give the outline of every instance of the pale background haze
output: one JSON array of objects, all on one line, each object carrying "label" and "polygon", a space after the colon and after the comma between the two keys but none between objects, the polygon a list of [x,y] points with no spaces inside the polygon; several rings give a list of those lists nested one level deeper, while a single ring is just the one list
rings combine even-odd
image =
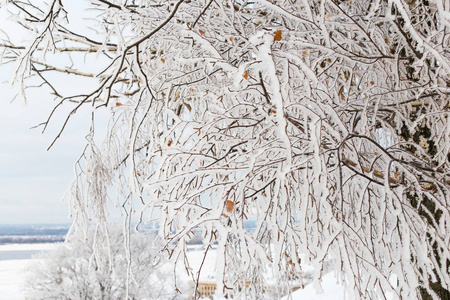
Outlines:
[{"label": "pale background haze", "polygon": [[42,135],[40,129],[29,129],[33,126],[45,121],[51,108],[52,99],[32,99],[26,104],[19,98],[11,103],[14,93],[11,87],[6,84],[0,84],[0,91],[2,107],[0,111],[0,224],[17,223],[65,223],[70,222],[69,215],[68,203],[61,200],[73,177],[73,165],[81,149],[83,140],[83,133],[77,132],[74,128],[70,128],[50,151],[45,151],[54,138],[55,130]]},{"label": "pale background haze", "polygon": [[[62,136],[51,149],[47,150],[60,129],[67,115],[73,107],[69,104],[63,105],[52,120],[46,132],[42,135],[42,127],[34,129],[30,128],[46,121],[52,109],[58,102],[47,86],[27,90],[26,95],[28,100],[26,104],[22,97],[14,97],[19,93],[18,85],[12,87],[10,83],[17,65],[9,64],[0,68],[0,224],[41,223],[70,223],[68,201],[63,201],[63,197],[74,177],[73,166],[85,146],[85,137],[89,131],[91,113],[89,108],[80,109],[78,113],[72,117]],[[90,31],[88,17],[95,18],[96,12],[85,11],[85,1],[63,1],[63,5],[72,13],[68,15],[68,28],[75,28],[81,32]],[[25,31],[12,20],[4,11],[0,10],[0,39],[10,40],[15,44],[28,45],[30,39]],[[60,74],[45,73],[49,76],[61,76],[61,84],[56,88],[65,95],[89,88],[89,83],[69,80]],[[92,57],[91,61],[86,61],[86,57],[74,57],[79,61],[92,66],[96,63],[100,63],[99,57]],[[73,63],[65,57],[54,55],[51,60],[64,64],[69,64]]]}]

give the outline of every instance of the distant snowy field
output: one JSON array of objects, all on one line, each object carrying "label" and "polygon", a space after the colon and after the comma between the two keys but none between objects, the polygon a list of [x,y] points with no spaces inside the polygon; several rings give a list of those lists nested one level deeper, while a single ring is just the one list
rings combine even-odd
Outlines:
[{"label": "distant snowy field", "polygon": [[[33,259],[14,259],[10,260],[0,260],[0,299],[9,300],[22,300],[26,298],[24,287],[26,269],[32,260]],[[19,254],[23,252],[29,253],[36,251],[47,251],[55,248],[58,244],[10,244],[6,245],[0,245],[0,258],[3,254],[15,252]]]},{"label": "distant snowy field", "polygon": [[0,294],[2,299],[9,300],[19,300],[25,299],[25,292],[23,288],[24,278],[23,274],[26,267],[31,260],[24,260],[10,260],[0,261]]},{"label": "distant snowy field", "polygon": [[[26,259],[15,259],[1,260],[2,254],[14,252],[20,253],[34,251],[49,251],[55,248],[59,244],[10,244],[6,245],[0,245],[0,299],[5,300],[20,300],[27,299],[24,288],[26,269],[34,259],[30,258]],[[304,289],[295,291],[290,297],[281,298],[285,300],[289,299],[296,300],[342,300],[347,299],[344,287],[338,284],[332,272],[323,277],[322,286],[325,293],[317,294],[313,285],[307,285]],[[214,273],[215,261],[215,250],[211,250],[208,254],[204,263],[201,277]],[[204,252],[201,250],[190,249],[188,256],[191,261],[193,268],[196,269],[200,266],[203,259]]]}]

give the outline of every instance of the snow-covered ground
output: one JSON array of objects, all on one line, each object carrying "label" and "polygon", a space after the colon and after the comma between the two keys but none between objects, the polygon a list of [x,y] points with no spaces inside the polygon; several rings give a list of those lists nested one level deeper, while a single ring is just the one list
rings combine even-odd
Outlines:
[{"label": "snow-covered ground", "polygon": [[12,244],[0,245],[0,251],[14,251],[33,250],[46,251],[54,249],[58,244],[59,243],[38,243],[34,244]]},{"label": "snow-covered ground", "polygon": [[[312,283],[307,285],[302,289],[300,289],[292,293],[290,297],[286,296],[280,300],[349,300],[348,295],[344,286],[338,283],[338,281],[335,276],[334,272],[330,272],[322,277],[322,281],[321,285],[324,292],[318,293]],[[202,265],[202,269],[200,279],[202,281],[208,281],[208,279],[215,278],[215,271],[217,250],[213,249],[209,250],[207,255],[204,259],[204,250],[200,246],[189,248],[188,257],[190,266],[194,271],[195,274]],[[306,263],[302,265],[302,267],[304,272],[311,273],[314,271],[312,264]],[[177,271],[181,273],[181,277],[185,276],[185,272],[183,272],[184,266],[177,266],[179,267]]]},{"label": "snow-covered ground", "polygon": [[317,293],[317,292],[313,284],[306,285],[304,289],[300,289],[292,293],[290,297],[287,296],[282,298],[282,300],[336,300],[341,300],[348,299],[348,295],[346,298],[346,291],[343,285],[339,284],[333,272],[331,272],[322,277],[322,285],[323,293]]},{"label": "snow-covered ground", "polygon": [[21,300],[25,299],[25,292],[23,288],[24,281],[24,277],[25,270],[28,264],[32,260],[27,260],[10,260],[0,261],[0,298],[7,300]]},{"label": "snow-covered ground", "polygon": [[[24,288],[25,276],[26,270],[32,259],[16,259],[12,260],[0,260],[0,299],[11,300],[21,300],[26,299]],[[0,251],[28,251],[32,250],[39,251],[47,251],[52,249],[58,244],[9,244],[7,245],[0,245]]]},{"label": "snow-covered ground", "polygon": [[[11,300],[21,300],[26,299],[26,294],[24,288],[26,269],[34,259],[16,259],[12,260],[0,260],[0,299]],[[282,298],[284,300],[292,299],[293,300],[341,300],[346,299],[345,288],[338,284],[333,272],[323,276],[322,287],[325,292],[318,294],[312,284],[307,285],[304,289],[297,290],[293,293],[290,298],[286,297]],[[215,273],[215,269],[216,249],[211,249],[204,260],[203,249],[199,249],[191,248],[188,254],[189,261],[194,272],[198,270],[202,264],[201,278],[204,280]],[[35,250],[46,251],[54,249],[59,244],[13,244],[9,245],[0,245],[0,251],[26,251]],[[182,270],[185,266],[178,266],[177,271],[178,275],[185,280],[189,279]]]}]

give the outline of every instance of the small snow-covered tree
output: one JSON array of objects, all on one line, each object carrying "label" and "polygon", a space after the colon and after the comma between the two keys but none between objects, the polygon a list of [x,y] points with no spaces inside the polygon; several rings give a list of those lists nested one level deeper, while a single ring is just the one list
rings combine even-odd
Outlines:
[{"label": "small snow-covered tree", "polygon": [[[116,195],[130,219],[136,211],[140,219],[157,223],[170,258],[190,269],[185,254],[185,245],[194,229],[203,231],[205,245],[218,244],[218,293],[245,293],[256,298],[265,289],[261,274],[266,266],[272,268],[282,283],[301,274],[300,253],[316,265],[315,279],[320,280],[324,259],[332,258],[355,298],[385,298],[388,292],[395,298],[448,297],[450,288],[449,265],[450,232],[449,197],[450,130],[449,117],[450,54],[449,50],[450,4],[443,0],[180,0],[175,1],[93,0],[84,2],[87,14],[96,14],[90,22],[77,22],[69,1],[55,0],[49,2],[8,0],[3,4],[35,38],[26,45],[4,39],[2,45],[2,63],[17,62],[16,79],[25,98],[33,83],[48,88],[58,101],[48,120],[43,125],[44,131],[62,108],[70,108],[57,140],[74,114],[84,107],[92,107],[91,127],[85,150],[76,165],[77,176],[71,188],[70,198],[77,222],[106,221],[108,195]],[[111,118],[105,131],[95,117],[107,111]],[[77,92],[70,93],[61,88],[63,83],[78,81]],[[256,230],[248,231],[243,224],[247,220],[256,221]],[[242,282],[250,282],[250,288],[242,287]],[[97,83],[94,88],[84,82]]]},{"label": "small snow-covered tree", "polygon": [[170,272],[170,266],[164,265],[167,260],[166,256],[158,253],[157,244],[153,243],[155,237],[149,234],[136,233],[129,235],[130,251],[125,247],[123,229],[109,226],[108,237],[91,228],[86,234],[80,233],[72,234],[66,243],[57,246],[54,250],[41,254],[29,268],[27,281],[28,299],[125,299],[173,299],[176,295],[172,282],[173,278]]}]

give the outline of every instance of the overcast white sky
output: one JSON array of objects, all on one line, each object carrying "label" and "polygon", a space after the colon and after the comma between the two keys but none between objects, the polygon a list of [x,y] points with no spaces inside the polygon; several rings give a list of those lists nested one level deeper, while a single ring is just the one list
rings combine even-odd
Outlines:
[{"label": "overcast white sky", "polygon": [[25,105],[19,98],[10,104],[14,94],[11,87],[5,84],[0,84],[0,91],[1,98],[0,123],[0,223],[65,223],[70,222],[68,208],[68,204],[61,201],[64,193],[73,177],[72,165],[76,159],[80,149],[77,145],[83,142],[83,135],[73,130],[68,131],[54,148],[47,153],[46,149],[53,139],[52,133],[42,135],[38,129],[30,130],[31,127],[45,120],[51,106],[49,99],[34,99]]},{"label": "overcast white sky", "polygon": [[[73,178],[73,166],[84,145],[88,125],[85,117],[76,117],[64,133],[62,137],[50,151],[46,151],[60,127],[62,119],[65,115],[63,111],[54,121],[46,134],[41,134],[41,129],[29,129],[46,120],[55,103],[48,93],[48,89],[44,88],[34,89],[28,95],[30,99],[26,105],[20,97],[11,103],[14,96],[17,92],[8,83],[12,77],[13,66],[0,67],[0,220],[0,224],[23,223],[70,223],[68,202],[62,202],[63,196]],[[0,10],[0,30],[5,32],[13,42],[26,45],[28,41],[20,27],[9,21],[4,11]],[[83,16],[80,5],[83,1],[64,1],[80,20],[71,18],[71,27],[81,23]],[[68,82],[66,88],[70,90],[84,83]],[[5,37],[5,33],[1,33],[1,38]]]}]

